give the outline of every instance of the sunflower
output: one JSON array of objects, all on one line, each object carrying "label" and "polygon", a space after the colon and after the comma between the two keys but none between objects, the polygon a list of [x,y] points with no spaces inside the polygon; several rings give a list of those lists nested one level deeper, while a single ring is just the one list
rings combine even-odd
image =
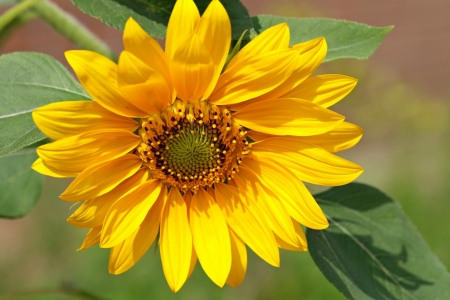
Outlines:
[{"label": "sunflower", "polygon": [[103,248],[110,248],[109,273],[119,274],[131,268],[144,254],[154,242],[159,244],[163,270],[170,287],[174,292],[179,290],[193,271],[198,259],[208,277],[219,286],[237,286],[244,280],[247,264],[246,245],[270,265],[279,266],[279,248],[297,251],[307,251],[307,243],[300,224],[313,229],[325,229],[329,225],[326,218],[303,182],[329,186],[342,185],[353,181],[362,171],[361,167],[331,153],[351,148],[361,137],[362,131],[358,126],[345,122],[343,116],[327,109],[350,92],[356,84],[356,79],[340,75],[310,76],[323,60],[327,51],[325,39],[320,38],[291,46],[289,29],[285,22],[267,29],[251,41],[232,58],[227,60],[231,41],[231,25],[226,11],[219,1],[212,1],[202,16],[192,0],[177,0],[168,24],[165,51],[131,17],[126,24],[123,37],[124,49],[117,64],[96,53],[88,51],[67,51],[66,57],[81,83],[95,101],[72,101],[53,103],[36,109],[32,114],[37,127],[54,141],[36,149],[39,157],[32,167],[36,172],[55,177],[76,177],[59,198],[68,201],[84,201],[68,220],[70,224],[82,228],[90,228],[80,250],[98,244]]}]

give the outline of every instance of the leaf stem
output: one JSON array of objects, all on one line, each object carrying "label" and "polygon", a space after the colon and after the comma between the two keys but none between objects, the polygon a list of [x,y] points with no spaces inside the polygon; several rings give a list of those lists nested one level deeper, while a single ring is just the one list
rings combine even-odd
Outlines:
[{"label": "leaf stem", "polygon": [[[60,8],[52,2],[44,0],[33,7],[33,10],[38,14],[40,18],[46,22],[58,32],[77,45],[81,48],[91,50],[101,54],[114,60],[118,60],[116,56],[108,46],[102,41],[71,15]],[[26,0],[21,3],[29,1],[42,1],[40,0]]]},{"label": "leaf stem", "polygon": [[27,10],[42,0],[25,0],[17,4],[5,12],[0,16],[0,31],[1,31],[9,24]]}]

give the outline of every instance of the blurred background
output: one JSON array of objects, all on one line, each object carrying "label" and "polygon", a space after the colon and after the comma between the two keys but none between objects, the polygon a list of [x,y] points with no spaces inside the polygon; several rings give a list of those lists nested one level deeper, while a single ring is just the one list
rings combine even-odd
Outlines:
[{"label": "blurred background", "polygon": [[[347,98],[332,108],[345,115],[348,121],[358,124],[366,131],[357,147],[340,154],[364,167],[365,171],[358,181],[370,184],[382,190],[397,200],[438,257],[448,268],[450,264],[450,200],[450,158],[450,122],[448,117],[450,108],[450,24],[448,20],[450,2],[443,0],[379,0],[375,1],[327,0],[243,0],[251,15],[268,14],[295,17],[325,17],[351,20],[375,26],[395,25],[375,54],[367,61],[345,60],[333,62],[320,67],[316,73],[337,73],[349,75],[359,79],[357,87]],[[198,264],[195,272],[179,293],[173,295],[165,281],[158,253],[152,248],[136,266],[124,274],[117,276],[108,274],[107,267],[109,251],[94,247],[77,253],[86,232],[68,225],[65,220],[71,213],[70,204],[57,199],[69,182],[47,178],[42,198],[34,210],[22,220],[0,220],[0,296],[15,291],[56,289],[62,286],[81,290],[105,299],[344,299],[334,287],[324,278],[307,253],[294,253],[286,251],[281,252],[281,268],[273,268],[251,253],[246,280],[239,288],[217,288],[205,275]],[[52,55],[66,65],[63,52],[76,47],[43,22],[35,19],[17,30],[0,44],[0,55],[16,51],[34,51]],[[82,13],[67,0],[56,0],[56,4],[71,13],[118,53],[122,50],[121,33]],[[36,296],[21,299],[71,299],[65,296],[56,295]]]}]

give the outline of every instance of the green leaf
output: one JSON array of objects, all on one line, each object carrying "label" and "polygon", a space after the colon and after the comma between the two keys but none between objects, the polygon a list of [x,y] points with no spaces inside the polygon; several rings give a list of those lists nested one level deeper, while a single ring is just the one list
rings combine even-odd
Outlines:
[{"label": "green leaf", "polygon": [[[84,12],[98,19],[108,25],[123,31],[125,23],[129,17],[133,17],[143,28],[147,33],[156,38],[165,38],[167,24],[174,5],[177,0],[98,0],[94,1],[90,0],[72,0],[72,2]],[[228,13],[232,24],[232,31],[233,39],[238,40],[243,31],[248,30],[253,26],[247,10],[243,4],[238,0],[221,0]],[[211,0],[194,0],[201,14],[204,11]]]},{"label": "green leaf", "polygon": [[252,18],[254,28],[258,33],[272,26],[283,22],[287,22],[289,26],[291,34],[291,45],[310,40],[319,37],[325,37],[328,47],[328,52],[324,62],[346,58],[367,59],[377,49],[388,32],[392,30],[393,26],[385,27],[374,27],[354,22],[322,18],[296,18],[278,17],[267,15],[260,15]]},{"label": "green leaf", "polygon": [[450,275],[429,248],[404,213],[398,204],[377,189],[361,184],[352,183],[346,186],[336,187],[315,196],[330,222],[330,227],[326,230],[318,231],[307,229],[307,237],[312,258],[326,277],[331,282],[349,299],[450,299]]},{"label": "green leaf", "polygon": [[44,181],[44,177],[30,168],[34,161],[38,158],[35,147],[31,147],[22,149],[7,156],[0,157],[0,217],[7,218],[17,218],[26,215],[36,204],[40,197]]},{"label": "green leaf", "polygon": [[30,113],[35,109],[46,104],[54,102],[70,100],[85,100],[90,98],[81,86],[62,65],[53,58],[46,55],[35,53],[13,53],[0,56],[0,157],[8,154],[39,141],[44,139],[45,137],[34,124]]}]

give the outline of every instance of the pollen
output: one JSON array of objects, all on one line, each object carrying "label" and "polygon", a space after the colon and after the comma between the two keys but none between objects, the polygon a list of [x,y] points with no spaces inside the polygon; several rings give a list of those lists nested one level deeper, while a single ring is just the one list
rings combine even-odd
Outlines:
[{"label": "pollen", "polygon": [[153,177],[165,180],[168,184],[179,188],[184,191],[190,190],[195,193],[202,186],[210,186],[218,182],[224,182],[232,178],[239,163],[249,151],[249,146],[242,127],[235,122],[230,111],[205,102],[186,104],[178,100],[159,115],[154,115],[141,120],[140,136],[143,142],[136,150]]}]

